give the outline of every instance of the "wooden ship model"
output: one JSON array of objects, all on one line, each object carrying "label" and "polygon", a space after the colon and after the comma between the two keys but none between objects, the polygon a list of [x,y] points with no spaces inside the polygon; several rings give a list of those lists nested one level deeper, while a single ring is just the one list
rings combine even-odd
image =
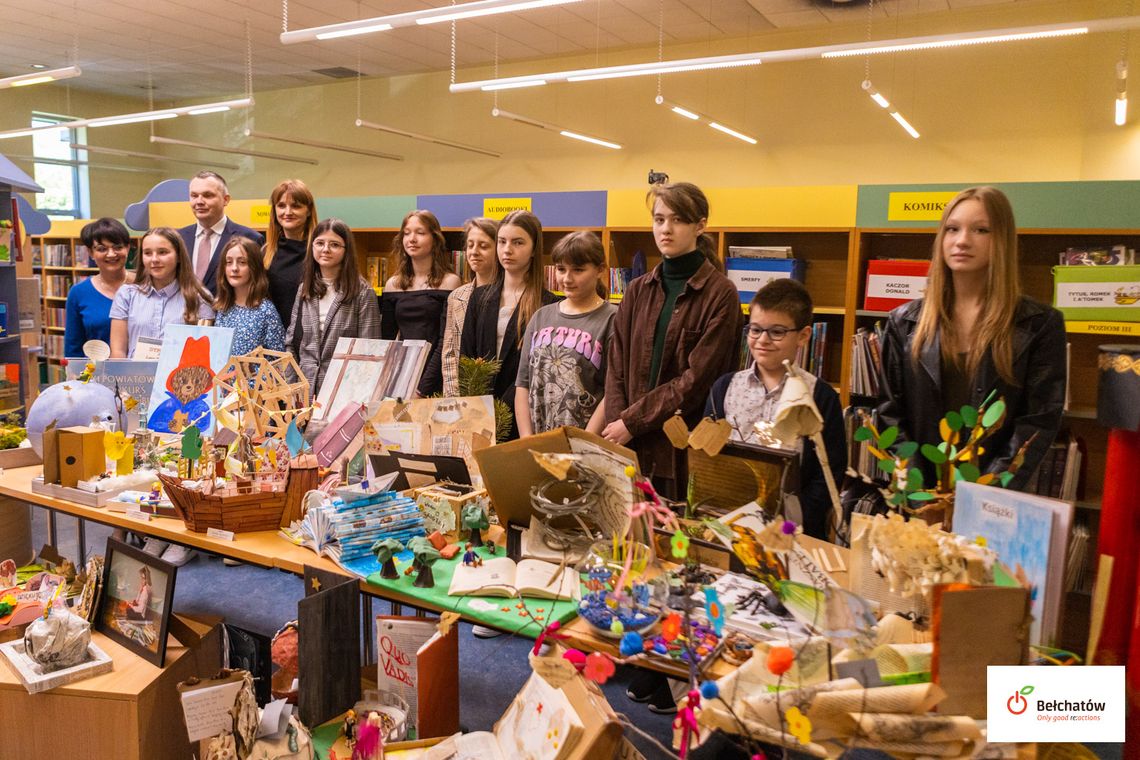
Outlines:
[{"label": "wooden ship model", "polygon": [[[319,485],[319,462],[312,453],[306,453],[296,423],[311,410],[308,382],[297,372],[298,382],[286,383],[291,357],[259,348],[247,357],[233,357],[227,367],[218,377],[222,399],[214,408],[220,430],[214,440],[202,439],[193,424],[184,430],[178,476],[160,471],[158,478],[178,515],[192,532],[204,532],[213,527],[235,533],[277,529],[301,518],[303,497]],[[218,477],[224,474],[227,478],[218,486]]]}]

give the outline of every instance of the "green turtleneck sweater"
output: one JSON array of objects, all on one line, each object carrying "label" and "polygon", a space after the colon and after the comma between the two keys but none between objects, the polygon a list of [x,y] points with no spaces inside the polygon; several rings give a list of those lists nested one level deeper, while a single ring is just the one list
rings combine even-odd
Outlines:
[{"label": "green turtleneck sweater", "polygon": [[657,318],[650,369],[650,388],[657,386],[664,350],[667,328],[675,308],[676,301],[691,276],[697,272],[705,259],[703,253],[698,250],[671,258],[662,257],[661,270],[661,283],[665,296],[662,308]]}]

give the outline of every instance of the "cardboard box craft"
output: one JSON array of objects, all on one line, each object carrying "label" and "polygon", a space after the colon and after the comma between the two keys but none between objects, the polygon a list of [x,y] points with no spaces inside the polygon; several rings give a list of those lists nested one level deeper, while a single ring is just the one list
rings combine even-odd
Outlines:
[{"label": "cardboard box craft", "polygon": [[531,452],[572,454],[571,439],[582,439],[632,462],[637,467],[637,456],[632,450],[612,443],[592,433],[573,427],[563,427],[543,433],[478,450],[474,454],[479,464],[485,487],[501,523],[528,526],[533,512],[530,500],[529,489],[551,477],[535,460]]},{"label": "cardboard box craft", "polygon": [[100,428],[80,427],[67,427],[59,430],[57,438],[59,463],[59,476],[61,485],[75,488],[79,480],[85,480],[98,476],[106,470],[106,456],[104,444],[104,430]]}]

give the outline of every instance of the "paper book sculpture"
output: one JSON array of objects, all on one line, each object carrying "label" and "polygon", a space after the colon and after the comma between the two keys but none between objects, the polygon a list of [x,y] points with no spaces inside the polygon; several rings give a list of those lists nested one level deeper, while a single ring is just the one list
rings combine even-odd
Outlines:
[{"label": "paper book sculpture", "polygon": [[[225,409],[240,416],[244,425],[258,436],[269,437],[283,437],[291,421],[311,409],[310,387],[291,353],[273,351],[260,347],[245,356],[232,356],[214,380],[220,396],[228,397],[233,393],[236,401],[222,404]],[[295,382],[289,382],[290,377],[298,378]]]},{"label": "paper book sculpture", "polygon": [[211,408],[217,396],[215,377],[225,366],[229,358],[234,330],[229,328],[188,325],[170,325],[166,329],[150,400],[148,428],[160,433],[177,433],[192,425],[198,427],[203,436],[212,434],[217,424]]}]

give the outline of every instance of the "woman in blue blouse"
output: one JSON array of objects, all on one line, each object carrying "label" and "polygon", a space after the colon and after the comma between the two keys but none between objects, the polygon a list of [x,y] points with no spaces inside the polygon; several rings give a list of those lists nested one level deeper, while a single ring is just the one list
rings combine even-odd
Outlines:
[{"label": "woman in blue blouse", "polygon": [[218,278],[217,296],[214,302],[217,326],[233,328],[234,334],[231,355],[245,355],[260,346],[273,351],[284,351],[284,329],[276,308],[269,297],[269,281],[260,248],[253,241],[239,236],[231,239],[221,254],[220,265],[224,267],[224,276]]},{"label": "woman in blue blouse", "polygon": [[111,310],[111,358],[133,358],[140,338],[162,341],[167,323],[199,324],[213,319],[212,296],[194,274],[193,267],[181,236],[177,230],[169,227],[157,227],[149,230],[142,238],[140,255],[134,284],[123,286],[116,295]]},{"label": "woman in blue blouse", "polygon": [[125,281],[125,266],[131,242],[128,231],[118,220],[104,217],[88,224],[81,231],[82,242],[90,251],[99,272],[71,288],[67,295],[64,355],[71,358],[83,357],[82,345],[91,340],[110,341],[110,310],[116,294]]}]

